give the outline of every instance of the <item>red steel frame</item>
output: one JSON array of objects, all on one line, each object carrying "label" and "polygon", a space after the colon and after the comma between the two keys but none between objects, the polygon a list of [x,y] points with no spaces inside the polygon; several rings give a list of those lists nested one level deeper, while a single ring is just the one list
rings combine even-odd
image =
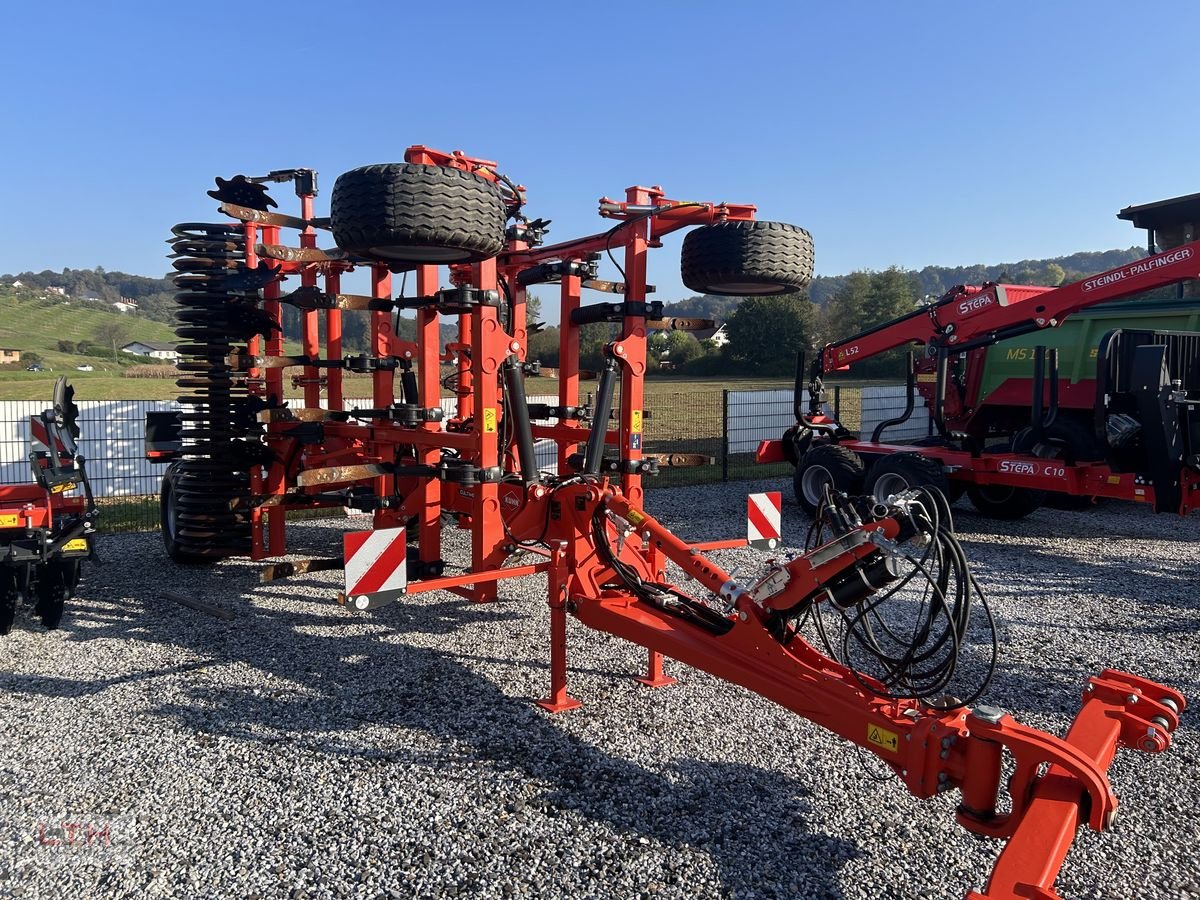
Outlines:
[{"label": "red steel frame", "polygon": [[[471,533],[471,567],[463,574],[410,581],[408,594],[448,589],[476,601],[495,600],[499,580],[546,572],[551,623],[551,685],[543,707],[554,712],[580,705],[567,691],[566,617],[643,645],[650,655],[645,684],[671,684],[661,668],[664,654],[755,691],[877,754],[919,798],[957,787],[964,796],[958,821],[976,833],[1010,839],[985,896],[990,897],[1053,897],[1053,883],[1079,824],[1100,830],[1110,823],[1116,802],[1105,773],[1118,745],[1156,753],[1167,748],[1185,701],[1176,691],[1111,669],[1090,681],[1082,709],[1065,741],[1023,726],[1005,714],[929,708],[915,701],[882,699],[863,690],[862,678],[797,637],[784,647],[766,628],[772,609],[785,609],[858,562],[874,545],[798,557],[787,564],[788,589],[765,601],[756,600],[701,551],[745,544],[740,540],[686,544],[644,512],[641,476],[626,470],[619,478],[568,478],[528,485],[494,482],[466,487],[428,477],[375,474],[356,481],[400,502],[374,512],[375,528],[401,526],[416,518],[416,541],[422,563],[441,558],[441,513],[452,512]],[[540,248],[512,240],[500,257],[450,271],[454,284],[493,291],[503,277],[513,294],[511,331],[505,332],[495,307],[482,305],[458,316],[459,399],[449,422],[402,426],[381,418],[364,424],[327,419],[320,446],[300,444],[289,422],[272,418],[265,436],[274,460],[252,473],[252,490],[261,503],[254,511],[253,559],[283,554],[285,511],[315,505],[309,500],[328,486],[320,470],[409,460],[435,465],[447,448],[478,465],[512,468],[501,442],[500,366],[511,353],[523,359],[526,351],[525,293],[516,274],[544,261],[578,261],[614,247],[624,252],[625,300],[636,303],[646,298],[646,254],[663,235],[683,227],[754,218],[754,206],[671,202],[658,187],[631,187],[623,202],[601,200],[601,214],[619,221],[612,231]],[[647,580],[662,582],[668,558],[729,604],[729,631],[719,636],[629,593],[599,554],[592,528],[600,514],[620,560]],[[625,464],[641,458],[647,323],[643,314],[625,315],[609,351],[622,367],[621,398],[616,428],[597,421]],[[411,360],[418,371],[419,404],[427,409],[440,404],[439,314],[432,306],[418,310],[415,342],[402,341],[392,332],[390,312],[370,311],[372,355]],[[579,407],[579,334],[570,314],[580,307],[583,284],[577,275],[562,276],[559,406]],[[337,372],[301,365],[305,408],[332,410],[343,409],[345,387]],[[280,261],[280,273],[335,295],[348,264],[332,254],[320,262]],[[560,471],[591,432],[575,420],[533,426],[534,437],[557,442]],[[460,167],[491,177],[495,163],[414,146],[405,160]],[[282,398],[283,369],[268,366],[248,372],[253,391]],[[996,813],[1004,748],[1017,760],[1009,814]],[[372,381],[374,408],[394,403],[393,371],[376,371]],[[256,242],[277,244],[280,226],[245,223],[250,266]],[[541,562],[504,567],[520,540],[545,544]],[[318,313],[303,314],[301,342],[306,358],[319,354]],[[325,358],[340,358],[340,310],[326,312]],[[438,289],[438,267],[424,264],[416,269],[416,291],[426,298]],[[371,266],[372,297],[391,298],[391,275],[382,264]],[[264,308],[280,324],[282,292],[278,280],[264,289]],[[264,343],[266,357],[283,355],[282,341],[277,331],[266,342],[251,341],[251,355]],[[861,527],[893,538],[900,527],[893,517]],[[316,248],[312,226],[300,234],[302,248]],[[312,220],[312,196],[301,197],[303,219]]]}]

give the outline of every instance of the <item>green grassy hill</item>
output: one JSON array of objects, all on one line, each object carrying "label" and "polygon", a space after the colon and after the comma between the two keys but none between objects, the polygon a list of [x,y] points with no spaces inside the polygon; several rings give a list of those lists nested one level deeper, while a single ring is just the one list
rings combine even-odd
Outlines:
[{"label": "green grassy hill", "polygon": [[111,370],[137,363],[133,360],[114,363],[111,355],[82,356],[58,350],[59,341],[95,341],[96,330],[105,323],[118,322],[124,329],[126,343],[137,340],[167,342],[175,341],[174,332],[170,325],[133,315],[107,310],[99,304],[57,298],[46,299],[16,293],[0,293],[0,347],[21,349],[23,357],[32,351],[41,357],[45,366],[57,369],[88,363],[99,369],[105,367]]}]

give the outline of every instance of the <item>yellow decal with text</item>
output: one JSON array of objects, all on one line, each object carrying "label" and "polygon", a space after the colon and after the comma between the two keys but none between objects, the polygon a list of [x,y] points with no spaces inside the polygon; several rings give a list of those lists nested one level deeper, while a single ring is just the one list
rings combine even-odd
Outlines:
[{"label": "yellow decal with text", "polygon": [[75,489],[78,485],[75,483],[68,482],[64,483],[58,484],[51,486],[51,492],[56,494],[59,493],[63,493]]},{"label": "yellow decal with text", "polygon": [[641,410],[633,410],[631,413],[631,431],[634,433],[638,433],[642,432],[642,420],[643,416]]},{"label": "yellow decal with text", "polygon": [[485,408],[483,411],[483,433],[493,433],[497,431],[497,410],[494,408]]},{"label": "yellow decal with text", "polygon": [[867,730],[867,739],[870,744],[889,750],[893,752],[898,752],[898,734],[876,725],[868,725]]},{"label": "yellow decal with text", "polygon": [[0,515],[0,528],[18,527],[20,524],[20,517],[15,514],[6,514],[4,515]]},{"label": "yellow decal with text", "polygon": [[63,545],[62,549],[66,552],[83,551],[88,550],[86,538],[79,538],[70,541]]}]

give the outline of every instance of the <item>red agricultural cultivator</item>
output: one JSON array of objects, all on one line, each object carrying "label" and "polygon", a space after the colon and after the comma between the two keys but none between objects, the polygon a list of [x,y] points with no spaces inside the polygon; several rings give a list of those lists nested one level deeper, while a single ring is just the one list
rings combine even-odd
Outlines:
[{"label": "red agricultural cultivator", "polygon": [[[663,320],[661,304],[648,301],[647,254],[667,233],[692,226],[683,243],[683,280],[696,291],[737,295],[783,293],[804,287],[812,273],[812,240],[796,226],[755,220],[755,206],[669,200],[660,188],[630,187],[622,200],[601,199],[599,211],[613,226],[594,235],[547,245],[547,221],[525,216],[525,191],[489,161],[413,146],[401,164],[370,166],[341,175],[332,192],[330,218],[315,217],[316,173],[301,169],[219,181],[213,195],[230,222],[177,225],[172,243],[179,290],[183,414],[151,423],[147,446],[170,463],[162,484],[164,540],[173,559],[194,564],[234,555],[263,559],[285,554],[286,510],[349,506],[373,514],[373,531],[347,534],[345,559],[273,563],[263,577],[346,567],[346,608],[360,611],[430,590],[451,590],[477,602],[495,600],[500,580],[546,573],[551,623],[551,712],[579,705],[567,691],[566,616],[648,648],[647,685],[664,685],[663,654],[758,692],[876,754],[919,797],[960,790],[959,822],[976,833],[1009,839],[985,896],[1047,898],[1079,824],[1107,828],[1117,805],[1105,773],[1118,747],[1165,751],[1185,702],[1174,690],[1113,670],[1090,679],[1079,715],[1065,740],[1027,728],[994,707],[969,707],[986,686],[996,656],[990,618],[939,493],[902,491],[882,503],[825,491],[805,554],[766,562],[756,577],[740,583],[705,555],[706,550],[745,545],[744,539],[687,544],[643,510],[643,480],[661,467],[702,461],[644,452],[643,388],[648,330],[697,324]],[[561,315],[561,371],[556,405],[528,403],[525,392],[526,290],[541,283],[558,285]],[[600,321],[614,326],[592,400],[580,400],[579,328]],[[445,520],[470,532],[470,560],[456,573],[441,556]],[[342,353],[343,315],[369,317],[370,351],[356,356]],[[299,216],[274,213],[265,182],[292,183],[299,198]],[[369,373],[373,396],[368,407],[345,404],[346,373]],[[369,294],[343,294],[341,278],[353,268],[370,272]],[[285,354],[282,327],[291,315],[299,319],[300,352]],[[555,450],[555,472],[539,470],[536,441]],[[601,280],[597,266],[607,254],[621,280]],[[415,312],[415,336],[401,337],[403,310]],[[1004,800],[1002,773],[1006,755],[1017,764]],[[456,338],[442,347],[440,323],[457,323]],[[285,372],[303,400],[285,402]],[[584,304],[585,289],[620,299]],[[318,235],[329,231],[337,249],[318,249]]]}]

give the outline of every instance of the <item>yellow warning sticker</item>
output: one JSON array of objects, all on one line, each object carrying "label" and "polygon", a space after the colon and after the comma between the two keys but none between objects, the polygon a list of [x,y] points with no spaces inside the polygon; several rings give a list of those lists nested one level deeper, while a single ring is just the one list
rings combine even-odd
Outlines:
[{"label": "yellow warning sticker", "polygon": [[646,520],[646,516],[639,511],[632,508],[625,516],[626,520],[635,526],[639,525]]},{"label": "yellow warning sticker", "polygon": [[20,517],[15,514],[8,514],[4,515],[0,515],[0,528],[9,528],[19,526],[20,522]]},{"label": "yellow warning sticker", "polygon": [[631,431],[634,433],[638,433],[642,432],[642,423],[643,415],[641,410],[633,410],[631,413]]},{"label": "yellow warning sticker", "polygon": [[85,551],[88,549],[86,539],[82,538],[78,538],[70,541],[63,545],[62,549],[66,552]]},{"label": "yellow warning sticker", "polygon": [[898,752],[898,734],[876,725],[868,725],[867,732],[867,739],[869,743],[874,745],[894,752]]},{"label": "yellow warning sticker", "polygon": [[485,408],[483,411],[483,433],[493,433],[497,431],[497,410],[494,408]]},{"label": "yellow warning sticker", "polygon": [[56,494],[59,493],[63,493],[75,489],[78,485],[72,482],[68,482],[64,483],[58,484],[51,486],[51,492]]}]

